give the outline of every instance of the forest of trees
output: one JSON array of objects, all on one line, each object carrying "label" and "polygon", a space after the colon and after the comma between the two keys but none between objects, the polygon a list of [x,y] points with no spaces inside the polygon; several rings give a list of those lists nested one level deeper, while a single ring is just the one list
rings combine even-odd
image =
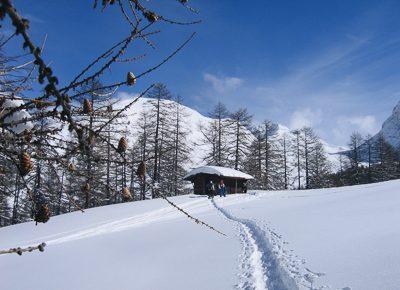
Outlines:
[{"label": "forest of trees", "polygon": [[375,137],[363,136],[356,132],[351,135],[348,145],[348,150],[328,156],[323,144],[313,128],[305,127],[284,133],[278,130],[278,125],[267,119],[260,124],[254,124],[252,117],[245,108],[241,108],[234,112],[229,112],[225,105],[219,102],[208,114],[214,120],[207,126],[200,126],[203,144],[207,144],[209,149],[206,153],[204,160],[208,165],[224,166],[244,171],[256,178],[249,182],[249,188],[254,189],[274,190],[285,189],[311,189],[327,187],[352,185],[377,182],[400,178],[400,150],[395,148],[385,141],[384,137],[379,135]]},{"label": "forest of trees", "polygon": [[400,149],[390,145],[380,133],[374,137],[368,135],[364,137],[355,131],[350,137],[348,145],[349,150],[346,152],[345,156],[340,156],[339,161],[340,167],[338,171],[333,173],[329,177],[332,181],[332,186],[340,186],[361,184],[385,181],[400,178]]},{"label": "forest of trees", "polygon": [[229,112],[224,104],[218,103],[208,115],[213,119],[209,126],[200,127],[203,137],[203,144],[207,144],[209,149],[206,153],[205,162],[211,165],[225,166],[244,171],[256,178],[248,183],[251,189],[262,189],[271,190],[295,188],[317,188],[330,185],[326,178],[332,171],[321,141],[312,128],[306,127],[281,135],[277,125],[267,120],[256,126],[246,108],[241,108],[234,112]]},{"label": "forest of trees", "polygon": [[[136,87],[137,83],[165,64],[183,49],[193,38],[195,33],[190,34],[175,50],[165,53],[164,58],[151,66],[144,65],[141,71],[133,72],[127,69],[122,79],[111,81],[106,77],[112,67],[119,66],[122,70],[132,63],[143,60],[148,52],[154,50],[157,38],[163,26],[190,26],[200,21],[181,21],[162,16],[161,5],[154,7],[145,1],[135,0],[93,0],[93,9],[101,15],[112,9],[118,12],[121,18],[126,24],[126,30],[120,30],[124,35],[115,43],[111,43],[101,54],[92,56],[89,63],[79,65],[77,74],[70,80],[58,78],[51,65],[53,61],[46,60],[46,38],[39,44],[30,36],[30,19],[25,19],[11,0],[0,0],[0,18],[2,30],[0,37],[0,227],[31,220],[41,223],[47,222],[50,216],[78,210],[84,212],[87,208],[154,197],[161,197],[188,217],[203,225],[209,226],[194,218],[170,201],[166,196],[181,194],[184,189],[180,181],[184,173],[183,167],[187,160],[186,132],[183,125],[183,113],[180,108],[181,98],[177,97],[168,106],[160,100],[168,100],[171,96],[165,86],[152,82],[143,88],[136,89],[137,95],[124,107],[119,107],[115,96],[121,87]],[[144,96],[153,98],[151,106],[144,111],[137,126],[141,130],[139,136],[129,136],[133,133],[126,125],[126,111]],[[177,11],[185,11],[192,15],[198,14],[186,1],[178,0],[167,4],[171,6],[176,5]],[[131,44],[140,43],[141,51],[130,49]]]}]

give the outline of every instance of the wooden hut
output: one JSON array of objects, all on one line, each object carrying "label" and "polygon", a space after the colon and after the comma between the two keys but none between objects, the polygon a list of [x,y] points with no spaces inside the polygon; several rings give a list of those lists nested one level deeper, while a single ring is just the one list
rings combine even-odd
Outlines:
[{"label": "wooden hut", "polygon": [[221,178],[223,180],[227,190],[227,193],[243,193],[247,191],[246,182],[249,180],[254,178],[250,175],[240,171],[229,168],[216,166],[203,166],[194,169],[187,174],[184,178],[184,180],[192,181],[195,194],[206,194],[206,184],[212,181],[216,185],[220,182]]}]

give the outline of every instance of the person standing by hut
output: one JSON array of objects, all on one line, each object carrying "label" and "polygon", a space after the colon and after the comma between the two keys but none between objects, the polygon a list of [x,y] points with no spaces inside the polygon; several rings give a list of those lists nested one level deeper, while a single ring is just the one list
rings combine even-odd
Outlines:
[{"label": "person standing by hut", "polygon": [[226,187],[223,180],[221,179],[218,185],[218,192],[220,196],[221,197],[225,197],[226,195]]},{"label": "person standing by hut", "polygon": [[213,182],[210,179],[209,183],[206,184],[206,192],[208,196],[209,199],[212,199],[214,195],[215,189]]},{"label": "person standing by hut", "polygon": [[246,193],[247,193],[247,183],[246,181],[243,185],[243,192]]}]

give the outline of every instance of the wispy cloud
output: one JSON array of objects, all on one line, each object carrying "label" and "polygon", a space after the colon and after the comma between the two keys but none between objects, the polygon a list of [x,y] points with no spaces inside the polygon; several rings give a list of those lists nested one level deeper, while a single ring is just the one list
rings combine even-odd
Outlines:
[{"label": "wispy cloud", "polygon": [[214,75],[209,73],[204,73],[203,76],[204,81],[208,82],[212,85],[213,89],[219,93],[225,93],[236,89],[240,87],[243,83],[243,79],[237,77],[219,76]]},{"label": "wispy cloud", "polygon": [[290,128],[293,129],[298,129],[306,126],[307,127],[312,127],[318,125],[321,121],[321,110],[317,109],[319,110],[313,111],[312,109],[308,108],[303,108],[305,109],[297,110],[291,114],[292,115],[290,121]]},{"label": "wispy cloud", "polygon": [[375,116],[367,115],[365,116],[359,116],[340,118],[338,119],[338,123],[346,125],[350,124],[350,125],[354,126],[364,133],[374,133],[372,132],[378,129],[378,125]]},{"label": "wispy cloud", "polygon": [[[400,39],[392,39],[384,41],[372,35],[368,37],[350,38],[309,58],[304,61],[293,66],[286,75],[271,81],[266,81],[256,88],[255,92],[259,92],[257,106],[254,110],[258,110],[258,114],[270,114],[272,119],[290,126],[292,129],[304,126],[313,126],[321,136],[329,142],[337,144],[345,144],[352,131],[358,131],[364,135],[377,133],[383,120],[390,114],[391,107],[396,104],[400,87],[400,74],[393,69],[394,63],[400,63],[400,54],[393,49],[400,46]],[[385,55],[384,51],[391,51]]]}]

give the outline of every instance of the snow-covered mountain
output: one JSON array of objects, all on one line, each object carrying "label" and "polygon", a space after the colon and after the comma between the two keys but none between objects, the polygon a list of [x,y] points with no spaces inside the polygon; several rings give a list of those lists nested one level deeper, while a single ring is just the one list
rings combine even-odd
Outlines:
[{"label": "snow-covered mountain", "polygon": [[[194,109],[181,104],[179,104],[182,113],[183,123],[188,134],[188,140],[191,146],[192,152],[190,158],[192,159],[188,163],[188,169],[200,166],[205,165],[204,158],[208,148],[203,142],[204,137],[199,127],[207,128],[213,122],[212,118],[203,115]],[[139,120],[143,111],[151,107],[150,103],[151,99],[143,97],[139,99],[132,105],[127,108],[124,112],[124,118],[120,130],[128,132],[127,137],[131,144],[135,141]],[[394,110],[393,116],[386,121],[388,129],[386,130],[388,136],[393,136],[393,140],[399,139],[400,133],[400,108],[398,104]],[[343,148],[331,145],[322,140],[329,159],[334,166],[337,164],[337,153],[343,151]],[[290,139],[293,136],[289,128],[280,124],[275,124],[275,137],[280,140],[285,136]],[[137,96],[133,95],[124,94],[116,104],[116,108],[122,109],[128,106]],[[15,120],[19,120],[30,115],[26,112],[22,111],[6,119],[6,121]],[[71,139],[67,124],[61,126],[62,131],[59,133],[63,139]],[[30,122],[27,124],[19,125],[12,129],[17,133],[21,132],[26,128],[32,128],[33,124]],[[20,100],[8,101],[3,107],[10,108],[20,105],[24,102]],[[169,100],[161,100],[166,105],[176,105],[175,101]],[[255,138],[250,131],[244,128],[250,139]],[[50,124],[55,122],[51,119],[49,119]],[[60,126],[55,124],[54,127]]]},{"label": "snow-covered mountain", "polygon": [[[201,145],[203,136],[200,130],[200,125],[207,126],[212,122],[212,119],[201,114],[195,110],[183,105],[179,105],[182,111],[183,125],[188,133],[187,138],[191,144],[192,150],[191,159],[189,163],[189,167],[194,167],[204,165],[203,159],[204,155],[204,146]],[[134,142],[135,130],[138,129],[130,125],[138,124],[138,121],[142,112],[150,107],[150,103],[151,99],[147,98],[140,98],[136,103],[127,109],[124,113],[127,117],[126,121],[127,127],[131,134],[128,135],[128,140],[131,135],[130,142]],[[118,108],[123,108],[133,100],[133,96],[123,98],[118,104]],[[161,100],[166,105],[170,105],[175,101],[167,100]]]},{"label": "snow-covered mountain", "polygon": [[[381,136],[391,145],[396,149],[400,148],[400,101],[393,109],[392,113],[383,123],[380,131],[371,138],[371,144],[373,145],[377,143],[380,136]],[[363,142],[359,147],[360,157],[362,162],[368,162],[368,146],[367,142]],[[340,154],[349,155],[351,151],[345,150],[339,150]],[[378,156],[372,156],[372,162]]]},{"label": "snow-covered mountain", "polygon": [[[207,127],[213,120],[213,119],[203,115],[197,111],[184,105],[180,105],[183,113],[184,123],[189,134],[188,139],[192,146],[191,161],[189,165],[190,168],[205,165],[204,159],[206,146],[201,143],[203,143],[202,139],[204,138],[200,130],[200,126]],[[131,124],[137,124],[141,112],[147,108],[151,99],[147,98],[140,98],[134,105],[127,109],[125,113],[127,117],[126,121],[127,129],[131,131],[131,136],[135,136],[134,132],[135,128]],[[343,148],[331,145],[322,140],[329,159],[333,164],[337,164],[337,152],[343,151]],[[280,124],[276,124],[276,138],[282,138],[286,135],[289,139],[292,135],[291,130],[287,127]],[[134,96],[125,96],[118,104],[118,108],[123,108],[131,102]],[[173,101],[167,100],[163,100],[164,104],[173,103]],[[249,130],[248,132],[250,138],[254,138]]]},{"label": "snow-covered mountain", "polygon": [[400,147],[400,101],[394,108],[391,115],[385,120],[380,131],[373,137],[373,140],[377,140],[380,135],[382,135],[387,142],[390,143],[393,147],[398,148]]}]

